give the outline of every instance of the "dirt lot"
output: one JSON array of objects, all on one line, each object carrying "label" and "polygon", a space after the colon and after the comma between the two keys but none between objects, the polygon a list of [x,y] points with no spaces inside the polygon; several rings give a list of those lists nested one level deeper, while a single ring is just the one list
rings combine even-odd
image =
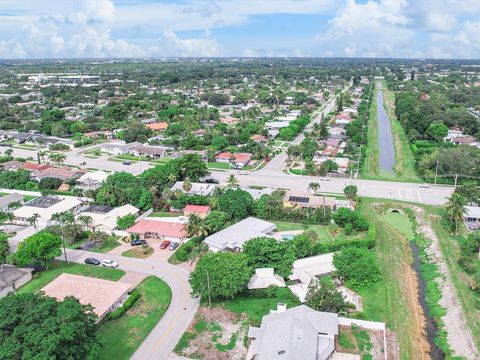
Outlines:
[{"label": "dirt lot", "polygon": [[221,308],[208,309],[207,307],[200,307],[191,325],[175,349],[175,352],[179,355],[194,359],[231,360],[240,360],[245,358],[247,352],[246,341],[246,337],[248,330],[248,325],[246,319]]}]

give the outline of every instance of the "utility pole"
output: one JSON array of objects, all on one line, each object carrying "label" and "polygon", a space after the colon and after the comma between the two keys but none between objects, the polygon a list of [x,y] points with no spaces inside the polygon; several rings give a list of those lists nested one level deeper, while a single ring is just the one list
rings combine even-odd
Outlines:
[{"label": "utility pole", "polygon": [[457,184],[458,174],[456,174],[455,179],[454,191],[455,189],[456,191]]},{"label": "utility pole", "polygon": [[210,283],[209,275],[208,271],[206,272],[207,278],[207,285],[208,291],[209,305],[210,310],[211,308],[211,300]]},{"label": "utility pole", "polygon": [[438,170],[439,164],[439,160],[437,160],[436,167],[435,176],[434,183],[436,186],[437,180]]}]

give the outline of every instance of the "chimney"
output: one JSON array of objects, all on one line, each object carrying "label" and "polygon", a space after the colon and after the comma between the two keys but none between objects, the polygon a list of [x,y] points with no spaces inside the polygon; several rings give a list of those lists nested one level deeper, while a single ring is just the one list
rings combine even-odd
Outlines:
[{"label": "chimney", "polygon": [[285,303],[277,303],[277,313],[284,313],[287,309],[287,304]]}]

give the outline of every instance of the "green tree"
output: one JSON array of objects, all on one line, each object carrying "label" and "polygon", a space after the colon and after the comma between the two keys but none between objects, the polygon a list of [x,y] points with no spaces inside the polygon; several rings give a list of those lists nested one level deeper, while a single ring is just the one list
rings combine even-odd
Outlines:
[{"label": "green tree", "polygon": [[344,187],[343,191],[346,197],[349,199],[350,203],[356,199],[358,194],[358,189],[356,185],[348,185]]},{"label": "green tree", "polygon": [[230,187],[234,187],[238,186],[239,182],[235,175],[231,174],[230,174],[227,180],[227,186]]},{"label": "green tree", "polygon": [[135,224],[136,216],[133,214],[128,214],[117,218],[117,225],[118,229],[123,230],[127,229],[134,225]]},{"label": "green tree", "polygon": [[197,154],[186,154],[180,158],[172,160],[172,168],[171,170],[173,174],[178,173],[181,180],[187,179],[195,182],[209,175],[210,173],[207,168],[207,166],[201,156]]},{"label": "green tree", "polygon": [[445,209],[449,217],[451,222],[454,222],[455,228],[455,236],[458,236],[458,222],[463,220],[463,218],[467,211],[465,207],[467,203],[466,198],[461,195],[457,193],[453,193],[445,205]]},{"label": "green tree", "polygon": [[345,282],[346,286],[355,289],[365,288],[377,282],[380,278],[380,270],[378,266],[375,254],[366,248],[360,247],[348,247],[339,252],[334,254],[333,263],[337,270],[337,274],[341,280]]},{"label": "green tree", "polygon": [[61,255],[61,247],[62,241],[60,237],[45,231],[41,231],[27,238],[19,244],[15,256],[15,262],[20,266],[26,266],[31,264],[38,265],[42,267],[46,267],[57,257]]},{"label": "green tree", "polygon": [[426,132],[427,135],[431,137],[434,141],[439,142],[443,141],[443,138],[447,136],[448,132],[448,127],[442,122],[433,122],[428,128]]},{"label": "green tree", "polygon": [[253,273],[252,268],[248,266],[246,255],[228,252],[222,253],[208,253],[199,260],[195,269],[191,274],[189,282],[192,288],[192,294],[195,296],[201,296],[204,300],[210,296],[213,299],[229,299],[246,289],[246,286]]},{"label": "green tree", "polygon": [[342,294],[336,290],[335,284],[330,276],[323,276],[316,280],[312,280],[308,286],[307,293],[305,300],[305,304],[314,310],[319,311],[337,313],[347,310],[347,305]]},{"label": "green tree", "polygon": [[239,189],[233,189],[229,188],[219,197],[217,205],[219,210],[227,214],[228,218],[233,218],[237,220],[244,219],[252,213],[253,209],[253,199],[251,195],[247,192],[243,190]]},{"label": "green tree", "polygon": [[207,229],[209,234],[211,234],[215,233],[219,231],[224,227],[227,222],[227,216],[224,212],[220,211],[211,211],[205,218],[205,225]]},{"label": "green tree", "polygon": [[8,256],[10,253],[10,248],[8,240],[8,238],[4,233],[0,233],[0,262],[1,266],[0,271],[3,270],[4,265],[7,261]]},{"label": "green tree", "polygon": [[203,219],[202,219],[198,216],[194,214],[189,215],[189,220],[186,226],[186,232],[187,230],[188,237],[198,237],[202,238],[208,235],[208,229]]},{"label": "green tree", "polygon": [[293,263],[296,259],[295,252],[297,248],[288,242],[278,242],[276,239],[268,237],[258,237],[247,241],[243,246],[243,253],[246,255],[248,263],[252,268],[274,268],[279,275],[287,278],[291,272]]},{"label": "green tree", "polygon": [[28,293],[6,296],[0,300],[0,345],[0,359],[76,359],[80,360],[97,358],[100,343],[97,334],[96,316],[91,305],[83,305],[73,297],[67,297],[62,302],[41,293]]},{"label": "green tree", "polygon": [[309,182],[308,189],[312,190],[314,193],[317,192],[320,188],[320,184],[317,182],[311,182],[310,184]]}]

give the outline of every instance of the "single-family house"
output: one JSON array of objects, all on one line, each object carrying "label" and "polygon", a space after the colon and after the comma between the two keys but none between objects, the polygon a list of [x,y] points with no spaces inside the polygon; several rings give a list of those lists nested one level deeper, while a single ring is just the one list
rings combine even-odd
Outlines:
[{"label": "single-family house", "polygon": [[43,196],[30,200],[21,207],[13,211],[14,218],[14,222],[21,225],[29,225],[29,220],[36,214],[38,214],[38,218],[36,221],[38,227],[43,228],[51,224],[51,219],[53,214],[69,211],[73,211],[80,207],[82,202],[79,198],[70,196]]},{"label": "single-family house", "polygon": [[287,309],[285,304],[279,304],[277,310],[263,317],[260,327],[249,327],[248,335],[251,341],[246,360],[269,360],[273,359],[292,360],[327,360],[335,350],[335,338],[339,332],[339,314],[316,311],[305,305],[301,305]]},{"label": "single-family house", "polygon": [[471,230],[476,230],[480,229],[480,207],[478,206],[466,206],[464,207],[466,211],[464,215],[463,214],[464,221],[467,227]]},{"label": "single-family house", "polygon": [[142,156],[153,159],[157,159],[164,156],[166,151],[165,147],[146,145],[140,145],[130,150],[130,153],[135,156]]},{"label": "single-family house", "polygon": [[131,149],[132,149],[138,146],[143,145],[139,142],[134,142],[127,144],[123,142],[112,142],[110,143],[105,143],[100,145],[100,150],[103,152],[108,153],[114,155],[120,155],[129,153]]},{"label": "single-family house", "polygon": [[151,123],[146,125],[148,128],[154,131],[158,132],[162,132],[166,130],[168,128],[169,124],[166,122],[159,122],[157,123]]},{"label": "single-family house", "polygon": [[268,139],[264,136],[263,135],[255,134],[250,137],[250,141],[251,140],[256,143],[262,145],[268,143]]},{"label": "single-family house", "polygon": [[197,216],[203,219],[204,218],[209,214],[211,210],[210,206],[196,205],[187,204],[184,209],[183,212],[184,216],[196,215]]},{"label": "single-family house", "polygon": [[288,190],[285,194],[283,201],[283,205],[287,207],[291,207],[295,206],[303,208],[317,208],[322,206],[329,207],[333,210],[335,209],[335,198],[331,197],[324,196],[316,196],[308,191],[300,190]]},{"label": "single-family house", "polygon": [[253,154],[247,153],[240,153],[222,152],[215,156],[215,161],[217,162],[228,163],[232,163],[237,167],[242,168],[247,165],[251,161],[252,155]]},{"label": "single-family house", "polygon": [[127,204],[119,207],[102,206],[96,205],[89,206],[84,209],[80,209],[78,214],[76,216],[77,221],[81,216],[89,216],[92,220],[91,224],[87,225],[88,230],[101,231],[111,234],[117,227],[117,219],[130,214],[137,215],[139,211],[139,209],[129,204]]},{"label": "single-family house", "polygon": [[91,171],[93,172],[88,172],[84,174],[77,179],[76,182],[78,188],[85,190],[94,190],[99,188],[106,179],[107,178],[109,174],[103,171]]},{"label": "single-family house", "polygon": [[194,182],[190,183],[191,187],[190,188],[186,186],[185,186],[183,181],[178,181],[172,186],[171,190],[174,191],[178,191],[178,190],[189,195],[200,195],[209,196],[218,186],[217,184],[201,183]]},{"label": "single-family house", "polygon": [[51,167],[46,169],[38,171],[32,176],[39,181],[44,178],[56,178],[64,181],[68,180],[85,173],[87,170],[77,170],[66,167]]},{"label": "single-family house", "polygon": [[156,219],[148,218],[150,219],[142,219],[136,222],[133,226],[126,230],[129,234],[138,234],[141,238],[145,239],[154,238],[152,239],[168,240],[177,242],[182,243],[187,239],[187,232],[185,227],[185,223],[180,222],[168,221],[163,221]]},{"label": "single-family house", "polygon": [[252,217],[249,217],[205,238],[204,243],[208,245],[209,249],[214,252],[223,251],[241,251],[245,242],[253,238],[260,237],[271,236],[271,233],[276,229],[276,225],[272,223]]},{"label": "single-family house", "polygon": [[115,281],[64,273],[57,277],[41,289],[46,295],[55,298],[60,301],[64,300],[67,296],[72,296],[79,300],[82,305],[92,305],[94,311],[97,316],[97,321],[100,321],[106,315],[118,307],[128,297],[128,293],[132,286],[132,284],[120,281]]},{"label": "single-family house", "polygon": [[254,275],[250,279],[247,286],[248,289],[262,289],[267,288],[270,286],[285,287],[285,281],[281,276],[274,274],[274,268],[257,268]]}]

